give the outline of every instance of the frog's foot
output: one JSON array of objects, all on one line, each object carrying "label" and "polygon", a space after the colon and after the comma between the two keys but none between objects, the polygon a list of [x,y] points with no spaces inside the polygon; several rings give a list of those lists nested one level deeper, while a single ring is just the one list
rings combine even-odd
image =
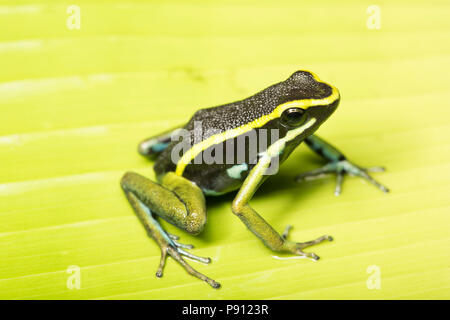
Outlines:
[{"label": "frog's foot", "polygon": [[289,233],[293,226],[288,225],[285,229],[281,236],[283,240],[285,240],[287,250],[297,255],[303,256],[317,261],[321,258],[314,253],[303,252],[303,249],[320,243],[324,241],[333,241],[332,237],[328,235],[325,235],[313,240],[305,242],[296,242],[288,241],[287,238]]},{"label": "frog's foot", "polygon": [[167,235],[167,237],[156,239],[161,249],[161,258],[159,266],[155,276],[162,277],[165,264],[168,255],[178,262],[189,274],[198,278],[206,282],[214,288],[220,288],[220,284],[214,280],[206,276],[192,268],[183,258],[183,256],[193,260],[207,264],[211,262],[211,259],[194,255],[184,250],[185,249],[191,249],[194,247],[191,245],[183,244],[176,241],[180,238],[179,237],[164,231]]},{"label": "frog's foot", "polygon": [[331,162],[320,168],[307,172],[300,174],[294,179],[298,182],[305,180],[310,180],[323,177],[324,176],[332,173],[336,173],[336,187],[334,192],[336,196],[340,195],[343,178],[346,173],[352,176],[358,176],[364,179],[375,186],[382,191],[387,193],[389,190],[388,188],[378,182],[369,175],[369,172],[381,172],[385,171],[385,167],[370,167],[366,168],[360,167],[347,160],[340,160],[342,161]]}]

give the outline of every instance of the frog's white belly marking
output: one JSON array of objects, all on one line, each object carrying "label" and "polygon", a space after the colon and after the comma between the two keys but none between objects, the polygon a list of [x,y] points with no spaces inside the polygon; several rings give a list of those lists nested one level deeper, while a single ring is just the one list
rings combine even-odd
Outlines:
[{"label": "frog's white belly marking", "polygon": [[235,165],[228,169],[227,170],[227,175],[232,178],[235,179],[239,179],[241,178],[241,174],[242,172],[247,170],[248,169],[248,165],[246,163],[242,163],[242,164]]},{"label": "frog's white belly marking", "polygon": [[224,194],[227,192],[220,192],[208,189],[202,188],[203,193],[208,196],[219,196]]}]

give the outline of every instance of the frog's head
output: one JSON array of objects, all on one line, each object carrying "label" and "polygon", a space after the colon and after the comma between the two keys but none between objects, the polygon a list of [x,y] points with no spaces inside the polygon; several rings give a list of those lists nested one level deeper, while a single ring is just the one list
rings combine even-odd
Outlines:
[{"label": "frog's head", "polygon": [[298,137],[302,139],[311,134],[336,110],[340,100],[340,96],[338,90],[334,87],[322,81],[314,74],[308,71],[297,71],[286,80],[282,84],[279,88],[281,94],[278,96],[282,99],[276,109],[279,119],[279,127],[290,133],[290,136]]}]

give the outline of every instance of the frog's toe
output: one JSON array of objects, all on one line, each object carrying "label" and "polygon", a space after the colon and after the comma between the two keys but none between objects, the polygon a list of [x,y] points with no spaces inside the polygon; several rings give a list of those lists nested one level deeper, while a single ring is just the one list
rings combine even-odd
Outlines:
[{"label": "frog's toe", "polygon": [[287,246],[291,252],[297,255],[303,256],[318,261],[321,258],[316,254],[314,253],[304,252],[303,249],[320,243],[324,241],[334,241],[333,237],[328,235],[324,235],[320,237],[310,241],[304,242],[296,242],[298,243],[288,241],[287,238],[289,233],[292,228],[292,226],[288,225],[281,236],[283,240],[287,243]]},{"label": "frog's toe", "polygon": [[[368,174],[369,170],[367,169],[362,169],[355,174],[356,175],[364,179],[375,186],[382,191],[386,193],[388,193],[390,190],[386,187],[373,178]],[[376,172],[374,171],[369,171],[372,172]]]},{"label": "frog's toe", "polygon": [[169,237],[171,240],[172,244],[180,254],[193,260],[207,264],[211,263],[211,258],[207,257],[203,257],[197,256],[188,252],[182,249],[193,249],[194,247],[193,245],[189,244],[185,244],[178,242],[179,238],[178,236],[166,232]]},{"label": "frog's toe", "polygon": [[179,240],[179,236],[172,234],[166,231],[166,232],[170,239],[175,240]]},{"label": "frog's toe", "polygon": [[330,163],[320,168],[316,169],[306,172],[300,174],[295,177],[295,181],[298,182],[318,179],[326,176],[330,174],[331,173],[335,172],[335,170],[334,166]]},{"label": "frog's toe", "polygon": [[171,245],[179,254],[195,261],[203,263],[208,264],[211,262],[211,258],[198,256],[184,250],[185,249],[193,249],[194,247],[193,245],[189,244],[184,244],[177,241],[180,238],[169,233],[169,237],[171,238]]},{"label": "frog's toe", "polygon": [[317,254],[313,253],[306,253],[305,256],[307,256],[307,257],[312,259],[316,261],[320,259],[320,258]]},{"label": "frog's toe", "polygon": [[299,249],[294,253],[297,255],[311,259],[315,261],[319,260],[320,258],[317,254],[310,252],[305,252]]},{"label": "frog's toe", "polygon": [[195,261],[207,264],[211,263],[211,261],[212,261],[210,257],[203,257],[192,254],[180,248],[178,248],[177,251],[182,255]]},{"label": "frog's toe", "polygon": [[386,168],[382,166],[374,166],[372,167],[368,167],[364,169],[368,172],[385,172],[386,170]]},{"label": "frog's toe", "polygon": [[314,253],[304,252],[303,249],[320,243],[324,241],[333,241],[333,237],[332,237],[328,235],[325,235],[311,241],[304,242],[298,243],[296,245],[296,253],[299,255],[312,259],[316,261],[320,259],[318,255]]},{"label": "frog's toe", "polygon": [[179,240],[177,239],[172,238],[172,242],[176,245],[176,247],[180,248],[189,249],[193,249],[194,247],[193,245],[189,244],[184,244],[180,243],[176,240]]},{"label": "frog's toe", "polygon": [[332,237],[328,235],[324,235],[316,239],[310,241],[297,243],[296,245],[297,249],[298,249],[302,250],[306,248],[320,243],[324,241],[333,241],[333,237]]},{"label": "frog's toe", "polygon": [[292,225],[287,225],[284,230],[281,236],[284,239],[282,240],[286,240],[292,228],[293,228]]}]

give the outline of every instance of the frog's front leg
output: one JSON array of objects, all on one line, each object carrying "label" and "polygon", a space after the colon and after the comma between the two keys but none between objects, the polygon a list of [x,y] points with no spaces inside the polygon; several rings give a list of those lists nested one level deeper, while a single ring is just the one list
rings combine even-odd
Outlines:
[{"label": "frog's front leg", "polygon": [[320,177],[327,174],[334,173],[336,174],[336,182],[335,195],[339,195],[341,192],[342,181],[345,174],[347,174],[360,177],[371,183],[384,192],[389,192],[389,189],[378,182],[369,175],[369,172],[381,172],[385,170],[383,167],[372,167],[366,168],[360,167],[348,160],[343,153],[322,139],[315,135],[312,135],[305,139],[305,143],[315,152],[325,159],[329,161],[326,165],[320,168],[307,172],[301,174],[296,177],[296,181],[300,181]]},{"label": "frog's front leg", "polygon": [[263,180],[266,171],[270,163],[270,157],[263,157],[250,172],[232,203],[232,212],[242,220],[249,230],[253,232],[267,247],[276,252],[288,252],[318,260],[319,258],[316,254],[304,252],[303,249],[327,240],[332,241],[332,237],[325,235],[311,241],[303,242],[295,242],[287,240],[289,226],[281,235],[270,226],[249,204],[250,200]]},{"label": "frog's front leg", "polygon": [[161,261],[156,275],[161,278],[167,255],[169,255],[182,265],[188,273],[206,282],[214,288],[219,288],[220,284],[192,268],[183,258],[183,256],[205,263],[210,263],[210,258],[199,257],[189,253],[182,248],[189,249],[193,247],[189,245],[184,245],[177,242],[178,237],[170,234],[165,231],[152,214],[156,214],[165,220],[192,234],[197,234],[201,232],[206,222],[206,212],[204,195],[200,189],[193,183],[171,172],[168,173],[161,178],[161,184],[156,183],[136,173],[128,172],[123,177],[121,181],[121,185],[126,195],[136,214],[143,224],[152,238],[157,242],[161,249]]},{"label": "frog's front leg", "polygon": [[142,155],[150,158],[154,158],[167,148],[170,144],[172,135],[176,133],[181,127],[176,127],[178,128],[171,129],[146,139],[140,142],[138,146],[138,152]]}]

